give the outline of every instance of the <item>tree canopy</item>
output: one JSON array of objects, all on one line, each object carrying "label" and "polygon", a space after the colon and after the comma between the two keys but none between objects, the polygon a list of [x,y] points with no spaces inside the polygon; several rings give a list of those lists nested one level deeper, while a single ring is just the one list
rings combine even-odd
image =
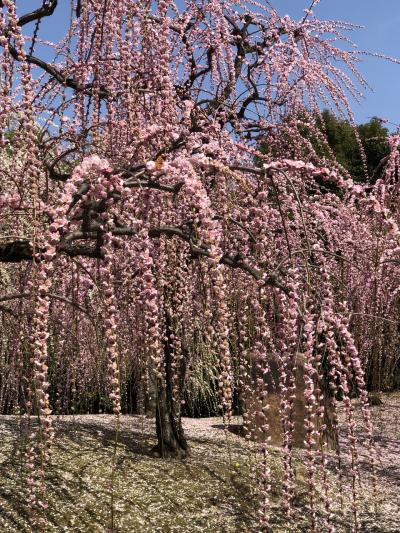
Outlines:
[{"label": "tree canopy", "polygon": [[[65,34],[54,44],[40,37],[40,20],[54,15],[58,0],[47,0],[30,13],[20,13],[24,2],[0,1],[0,206],[2,230],[0,242],[0,295],[2,375],[0,393],[3,412],[21,411],[28,427],[23,458],[27,482],[27,503],[41,528],[45,519],[46,473],[54,439],[53,413],[101,403],[116,415],[116,433],[121,412],[153,408],[158,440],[157,455],[184,458],[190,453],[181,422],[182,404],[201,388],[216,400],[226,428],[238,404],[250,438],[254,421],[261,437],[256,463],[261,531],[270,530],[269,408],[275,396],[282,437],[283,463],[282,504],[290,522],[296,500],[293,452],[295,427],[293,417],[299,370],[304,414],[302,439],[307,455],[306,469],[311,530],[334,531],[325,455],[332,435],[337,439],[338,404],[343,401],[352,459],[351,509],[354,531],[359,527],[357,425],[353,417],[352,397],[357,396],[362,407],[362,424],[368,436],[362,445],[373,474],[376,460],[367,391],[389,387],[398,361],[398,272],[400,244],[397,177],[399,134],[388,135],[376,119],[354,130],[347,95],[359,97],[364,81],[356,69],[359,53],[348,45],[349,23],[319,20],[309,8],[299,21],[280,15],[269,3],[208,1],[193,2],[110,0],[71,2],[71,19]],[[359,133],[371,175],[382,153],[388,156],[375,183],[364,185],[354,132]],[[349,116],[349,123],[323,111],[325,129],[318,118],[328,101],[332,111]],[[387,137],[389,151],[381,152],[375,136]],[[46,61],[39,55],[43,42],[51,48]],[[339,449],[335,459],[341,469]],[[246,409],[252,399],[254,411]]]}]

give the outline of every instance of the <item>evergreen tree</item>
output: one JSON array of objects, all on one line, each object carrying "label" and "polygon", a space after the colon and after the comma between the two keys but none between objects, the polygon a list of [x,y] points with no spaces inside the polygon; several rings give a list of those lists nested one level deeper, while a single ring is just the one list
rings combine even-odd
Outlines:
[{"label": "evergreen tree", "polygon": [[337,161],[347,169],[356,181],[365,181],[366,178],[362,160],[362,155],[356,133],[357,130],[366,158],[368,175],[372,180],[376,180],[376,171],[382,159],[389,154],[389,149],[387,141],[388,133],[387,128],[383,127],[380,119],[376,117],[371,118],[369,122],[359,125],[355,128],[348,120],[344,120],[337,117],[329,110],[325,110],[322,114],[324,123],[319,126],[325,131],[327,140],[337,159]]}]

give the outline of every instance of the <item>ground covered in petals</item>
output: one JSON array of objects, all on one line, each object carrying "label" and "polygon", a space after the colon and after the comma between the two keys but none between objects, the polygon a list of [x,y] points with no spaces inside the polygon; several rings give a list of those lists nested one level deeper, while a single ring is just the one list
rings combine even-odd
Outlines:
[{"label": "ground covered in petals", "polygon": [[[122,416],[117,447],[115,443],[114,419],[110,414],[55,417],[57,432],[52,464],[47,470],[47,489],[46,532],[104,532],[179,533],[257,532],[257,486],[253,478],[257,460],[251,450],[257,447],[235,433],[241,420],[235,419],[231,431],[226,432],[218,418],[185,419],[184,424],[191,448],[191,457],[183,461],[163,460],[152,456],[150,452],[155,442],[154,420],[135,416]],[[399,489],[400,485],[400,395],[386,395],[382,406],[374,407],[373,412],[378,446],[377,483],[377,498],[374,497],[369,465],[360,457],[363,482],[359,491],[360,529],[366,533],[394,533],[400,531]],[[29,523],[29,511],[24,504],[26,497],[20,447],[19,417],[1,416],[0,421],[1,433],[0,456],[0,532],[34,532]],[[279,448],[270,448],[273,481],[271,523],[275,532],[292,532],[310,531],[306,481],[303,450],[296,450],[295,461],[297,480],[294,517],[289,524],[281,509],[279,481],[282,477],[281,452]],[[334,456],[330,458],[328,467],[332,472],[330,488],[332,501],[339,508],[340,494],[345,495],[343,510],[334,509],[336,530],[344,532],[350,531],[351,503],[347,498],[350,493],[349,454],[346,448],[346,435],[343,427],[342,435],[343,445],[344,487],[340,487]],[[375,498],[378,505],[377,514],[373,511]]]}]

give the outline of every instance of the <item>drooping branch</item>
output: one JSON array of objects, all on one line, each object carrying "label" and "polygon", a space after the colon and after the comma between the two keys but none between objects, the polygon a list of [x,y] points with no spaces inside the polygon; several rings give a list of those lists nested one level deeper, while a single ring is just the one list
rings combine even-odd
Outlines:
[{"label": "drooping branch", "polygon": [[[54,67],[49,63],[33,55],[27,54],[24,58],[28,64],[34,65],[40,68],[49,75],[56,81],[62,85],[77,92],[82,92],[88,95],[92,94],[93,83],[81,85],[72,77]],[[20,57],[15,47],[9,44],[8,48],[11,55],[15,60],[19,61]],[[99,92],[100,97],[105,98],[109,97],[109,92],[104,87],[100,87]]]},{"label": "drooping branch", "polygon": [[[0,262],[5,263],[19,263],[23,261],[33,261],[33,253],[31,243],[27,240],[20,240],[18,241],[8,242],[0,245]],[[71,257],[82,256],[96,258],[100,257],[98,249],[88,245],[72,245],[67,243],[60,246],[59,251],[65,253]]]},{"label": "drooping branch", "polygon": [[[39,20],[42,18],[51,16],[54,12],[58,4],[58,0],[49,0],[44,2],[42,6],[35,10],[20,17],[18,21],[18,25],[22,27],[27,24],[34,21]],[[0,6],[1,8],[1,1]]]},{"label": "drooping branch", "polygon": [[[209,113],[214,114],[215,110],[231,97],[242,74],[242,70],[247,55],[255,55],[255,59],[247,64],[247,77],[252,89],[238,112],[229,113],[226,118],[229,121],[244,117],[245,111],[250,104],[259,100],[264,100],[258,93],[256,86],[251,77],[253,70],[256,70],[265,51],[273,43],[273,39],[265,36],[266,29],[261,23],[257,22],[249,15],[245,16],[243,25],[239,27],[230,16],[224,15],[231,28],[231,43],[235,52],[233,56],[234,73],[222,88],[216,97],[200,101],[197,105],[206,104],[204,109]],[[188,36],[196,20],[190,20],[183,31],[177,26],[171,23],[170,30],[181,36],[182,43],[190,55],[191,67],[188,78],[175,86],[176,92],[183,100],[189,97],[189,93],[197,80],[201,79],[211,73],[213,59],[216,51],[214,46],[210,46],[205,52],[207,60],[207,65],[199,69],[196,68],[196,60],[193,53],[188,44]],[[84,85],[79,84],[74,78],[59,70],[49,63],[28,53],[24,58],[27,62],[40,68],[60,84],[71,89],[77,93],[82,92],[88,96],[92,96],[93,83],[88,83]],[[50,0],[41,7],[19,18],[18,23],[21,27],[36,20],[53,15],[59,0]],[[264,35],[262,40],[253,44],[249,43],[250,30],[253,26]],[[107,99],[112,96],[105,86],[100,86],[98,94],[100,98]],[[13,58],[17,61],[21,59],[15,48],[10,43],[8,47]],[[77,2],[75,15],[79,18],[81,11],[81,3]],[[152,15],[148,17],[155,23],[160,23],[160,19]],[[276,33],[280,35],[287,32],[282,28],[278,28]],[[195,130],[196,124],[192,124]]]},{"label": "drooping branch", "polygon": [[[101,248],[98,245],[99,236],[101,238],[101,229],[87,232],[77,231],[71,233],[64,238],[57,250],[71,257],[81,256],[95,258],[102,258]],[[250,265],[239,252],[235,254],[223,254],[220,259],[220,263],[234,269],[238,269],[246,273],[257,281],[264,280],[265,284],[280,289],[287,294],[287,288],[280,282],[275,274],[268,274]],[[211,257],[211,252],[206,246],[193,244],[190,234],[182,228],[176,227],[164,226],[150,229],[149,238],[158,238],[163,235],[169,237],[178,237],[190,245],[190,250],[192,258],[203,257]],[[28,240],[12,242],[0,245],[0,262],[13,263],[29,260],[33,260],[33,255],[32,246]],[[114,228],[112,232],[114,235],[127,236],[132,236],[136,234],[135,228]],[[96,246],[73,244],[78,240],[96,240]]]},{"label": "drooping branch", "polygon": [[0,311],[10,315],[17,319],[19,316],[19,314],[14,311],[6,306],[0,304]]},{"label": "drooping branch", "polygon": [[[279,289],[286,293],[287,293],[287,288],[281,284],[275,275],[269,275],[262,271],[252,266],[246,262],[241,254],[238,253],[234,255],[228,254],[223,254],[220,259],[220,263],[235,269],[239,269],[248,274],[257,281],[264,280],[265,284]],[[191,241],[191,237],[189,233],[180,228],[164,226],[165,227],[154,228],[149,231],[149,236],[152,238],[156,238],[164,235],[168,237],[177,236],[190,244],[190,249],[192,257],[211,257],[210,251],[207,247],[194,245]]]},{"label": "drooping branch", "polygon": [[[61,295],[50,293],[49,295],[50,299],[57,300],[72,306],[74,307],[86,315],[90,316],[85,308],[81,306],[76,302],[65,297]],[[4,296],[0,296],[0,302],[10,301],[28,298],[32,295],[28,292],[23,293],[17,293],[9,294]],[[0,305],[0,309],[6,312],[14,313],[13,311]]]},{"label": "drooping branch", "polygon": [[27,260],[32,260],[32,248],[28,240],[19,240],[18,241],[8,242],[0,245],[0,262],[11,263],[15,263]]}]

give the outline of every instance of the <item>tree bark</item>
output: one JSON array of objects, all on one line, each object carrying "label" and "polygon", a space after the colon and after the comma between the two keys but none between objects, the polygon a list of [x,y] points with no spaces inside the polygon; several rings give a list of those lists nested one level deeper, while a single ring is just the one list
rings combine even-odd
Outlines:
[{"label": "tree bark", "polygon": [[182,426],[180,394],[174,398],[173,391],[172,347],[171,338],[171,319],[167,313],[166,320],[166,335],[164,343],[165,369],[165,380],[157,378],[156,389],[156,427],[158,444],[153,452],[161,457],[184,458],[189,455],[189,447]]},{"label": "tree bark", "polygon": [[156,413],[156,426],[158,443],[155,449],[155,453],[161,457],[184,458],[189,455],[189,448],[184,433],[180,413],[177,415],[173,408],[172,399],[166,387],[158,383]]}]

